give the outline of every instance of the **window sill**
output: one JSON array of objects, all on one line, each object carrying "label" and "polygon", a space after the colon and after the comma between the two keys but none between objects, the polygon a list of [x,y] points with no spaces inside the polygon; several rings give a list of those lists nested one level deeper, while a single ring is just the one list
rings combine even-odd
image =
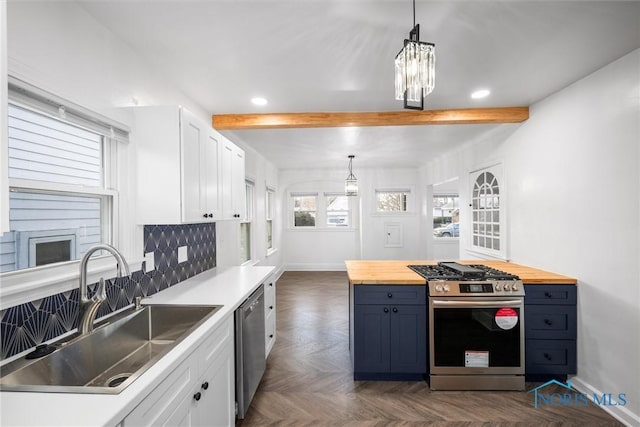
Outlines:
[{"label": "window sill", "polygon": [[412,217],[417,216],[415,212],[406,211],[408,212],[373,212],[369,215],[372,217]]},{"label": "window sill", "polygon": [[434,237],[433,240],[436,243],[443,243],[448,244],[459,243],[460,239],[459,237]]},{"label": "window sill", "polygon": [[257,260],[249,260],[239,265],[242,267],[250,267],[254,266],[260,262]]},{"label": "window sill", "polygon": [[299,227],[295,228],[289,228],[285,231],[300,232],[354,232],[358,229],[351,227]]},{"label": "window sill", "polygon": [[[80,261],[76,260],[52,266],[47,266],[26,270],[9,272],[0,274],[0,311],[11,307],[40,299],[48,296],[78,288],[79,284],[79,269]],[[112,256],[103,256],[91,260],[88,265],[87,283],[95,283],[102,277],[111,278],[116,276],[116,262]],[[139,259],[129,263],[130,272],[140,271],[143,259]]]},{"label": "window sill", "polygon": [[278,252],[278,249],[276,248],[272,248],[274,249],[267,249],[266,256],[267,257],[268,257]]}]

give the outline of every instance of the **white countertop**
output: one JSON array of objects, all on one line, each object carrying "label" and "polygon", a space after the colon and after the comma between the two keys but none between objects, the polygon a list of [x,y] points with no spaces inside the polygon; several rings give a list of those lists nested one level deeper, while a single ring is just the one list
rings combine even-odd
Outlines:
[{"label": "white countertop", "polygon": [[121,422],[169,373],[197,347],[204,337],[224,320],[231,316],[235,310],[273,271],[275,267],[233,267],[225,269],[207,271],[143,300],[143,304],[179,304],[224,305],[222,308],[118,395],[96,394],[11,392],[0,392],[0,426],[114,426]]}]

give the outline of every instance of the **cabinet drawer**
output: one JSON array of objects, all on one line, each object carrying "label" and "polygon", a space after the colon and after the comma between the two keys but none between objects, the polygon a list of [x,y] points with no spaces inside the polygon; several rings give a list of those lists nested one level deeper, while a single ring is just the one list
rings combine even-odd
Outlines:
[{"label": "cabinet drawer", "polygon": [[576,374],[576,341],[572,340],[531,340],[527,339],[525,346],[525,374]]},{"label": "cabinet drawer", "polygon": [[576,310],[576,306],[553,305],[549,306],[537,305],[530,305],[525,307],[525,335],[527,339],[537,338],[542,339],[576,339],[577,329]]},{"label": "cabinet drawer", "polygon": [[356,285],[354,288],[354,304],[382,304],[403,305],[407,304],[416,305],[426,305],[426,286],[399,286]]},{"label": "cabinet drawer", "polygon": [[543,304],[547,305],[552,304],[576,304],[577,298],[577,287],[573,285],[525,285],[525,304]]}]

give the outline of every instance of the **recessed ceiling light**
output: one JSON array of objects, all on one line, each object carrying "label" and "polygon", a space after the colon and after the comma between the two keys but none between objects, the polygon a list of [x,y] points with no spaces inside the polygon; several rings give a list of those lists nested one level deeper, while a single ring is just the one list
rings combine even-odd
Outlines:
[{"label": "recessed ceiling light", "polygon": [[486,89],[482,89],[476,91],[471,94],[471,98],[475,99],[479,99],[487,97],[490,93],[490,90]]},{"label": "recessed ceiling light", "polygon": [[263,106],[267,104],[268,102],[265,98],[259,97],[255,97],[251,99],[251,101],[254,105]]}]

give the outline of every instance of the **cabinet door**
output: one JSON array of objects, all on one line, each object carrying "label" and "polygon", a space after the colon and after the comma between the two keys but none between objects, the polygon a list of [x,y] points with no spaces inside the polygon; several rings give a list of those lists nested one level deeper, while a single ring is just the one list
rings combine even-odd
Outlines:
[{"label": "cabinet door", "polygon": [[237,147],[235,147],[232,158],[232,176],[231,187],[233,212],[237,217],[239,219],[244,217],[245,212],[246,198],[245,175],[245,158],[244,151]]},{"label": "cabinet door", "polygon": [[220,184],[222,216],[223,219],[232,219],[234,214],[232,202],[232,187],[233,155],[233,146],[230,142],[223,140],[220,146]]},{"label": "cabinet door", "polygon": [[356,305],[354,309],[354,372],[376,372],[381,373],[388,372],[390,367],[390,324],[389,319],[390,311],[388,306],[378,305]]},{"label": "cabinet door", "polygon": [[245,182],[245,162],[244,151],[228,140],[223,140],[220,144],[220,188],[223,219],[240,219],[244,216],[246,199]]},{"label": "cabinet door", "polygon": [[426,373],[426,343],[427,339],[426,328],[426,305],[399,305],[390,307],[390,371],[401,373]]},{"label": "cabinet door", "polygon": [[207,219],[204,216],[205,212],[202,203],[204,198],[201,189],[201,176],[204,174],[205,160],[201,154],[201,147],[203,144],[205,129],[201,122],[186,110],[182,109],[181,132],[181,143],[182,165],[181,169],[182,187],[182,221],[187,222],[202,221]]},{"label": "cabinet door", "polygon": [[197,389],[193,393],[200,393],[200,399],[195,401],[192,421],[194,426],[224,427],[234,425],[235,421],[235,384],[234,351],[233,340],[228,340],[224,347],[220,349],[205,370]]},{"label": "cabinet door", "polygon": [[203,189],[202,194],[203,198],[202,203],[205,211],[208,215],[208,220],[216,220],[222,218],[222,213],[219,208],[218,191],[218,169],[219,165],[218,158],[218,142],[215,135],[210,132],[204,142],[201,152],[201,156],[204,161],[204,169],[201,177]]}]

